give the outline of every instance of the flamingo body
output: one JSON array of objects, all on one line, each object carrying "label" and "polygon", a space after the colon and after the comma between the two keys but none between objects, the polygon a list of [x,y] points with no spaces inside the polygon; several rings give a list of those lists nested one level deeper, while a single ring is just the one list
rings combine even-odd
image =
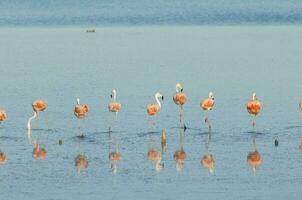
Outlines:
[{"label": "flamingo body", "polygon": [[0,110],[0,122],[5,121],[7,118],[6,112],[4,110]]},{"label": "flamingo body", "polygon": [[211,98],[206,98],[208,99],[204,99],[200,104],[201,108],[204,110],[209,111],[207,110],[212,110],[214,106],[214,100]]},{"label": "flamingo body", "polygon": [[89,110],[88,106],[84,104],[85,105],[77,104],[74,109],[74,113],[77,118],[84,118],[88,112]]},{"label": "flamingo body", "polygon": [[181,106],[185,104],[187,100],[187,98],[185,94],[181,92],[177,92],[173,97],[173,100],[176,105],[181,105]]},{"label": "flamingo body", "polygon": [[44,111],[48,106],[48,105],[45,101],[41,100],[37,100],[33,102],[32,105],[33,110],[37,112],[40,111]]},{"label": "flamingo body", "polygon": [[110,112],[119,112],[121,109],[121,104],[117,102],[111,102],[110,104],[109,102],[108,108]]},{"label": "flamingo body", "polygon": [[260,101],[258,100],[250,100],[247,104],[246,106],[249,113],[253,115],[257,115],[260,111],[262,106]]},{"label": "flamingo body", "polygon": [[7,158],[5,154],[6,153],[0,152],[0,165],[4,164],[6,162]]},{"label": "flamingo body", "polygon": [[154,103],[155,104],[149,104],[147,107],[147,112],[149,116],[153,116],[157,114],[160,110],[160,109],[159,105]]}]

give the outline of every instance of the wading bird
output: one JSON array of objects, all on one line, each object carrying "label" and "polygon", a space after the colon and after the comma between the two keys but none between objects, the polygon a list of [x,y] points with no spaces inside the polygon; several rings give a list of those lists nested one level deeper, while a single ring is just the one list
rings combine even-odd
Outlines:
[{"label": "wading bird", "polygon": [[149,116],[149,117],[153,116],[157,116],[155,115],[160,111],[161,107],[161,104],[159,99],[161,98],[163,102],[164,98],[163,95],[161,93],[157,92],[155,95],[156,103],[152,103],[147,105],[147,112]]},{"label": "wading bird", "polygon": [[262,107],[262,106],[261,102],[257,99],[256,94],[257,93],[253,93],[252,95],[252,99],[247,102],[246,107],[248,112],[252,115],[253,119],[252,126],[255,127],[256,121],[255,123],[255,118],[256,116],[260,111]]},{"label": "wading bird", "polygon": [[0,123],[6,120],[7,119],[7,115],[5,111],[1,109],[0,110]]},{"label": "wading bird", "polygon": [[75,116],[79,119],[84,118],[87,114],[89,110],[87,105],[85,104],[80,104],[80,100],[81,99],[77,98],[77,104],[75,105],[74,112]]},{"label": "wading bird", "polygon": [[186,128],[186,127],[183,121],[183,105],[186,103],[187,99],[186,95],[183,92],[183,88],[181,84],[179,83],[177,83],[176,86],[176,92],[174,96],[173,95],[173,99],[174,103],[180,107],[180,115],[179,113],[180,119],[180,125],[184,127],[185,130]]},{"label": "wading bird", "polygon": [[302,111],[302,99],[299,103],[300,110]]},{"label": "wading bird", "polygon": [[[117,102],[116,99],[116,95],[117,93],[115,89],[113,89],[112,92],[111,96],[110,94],[111,100],[110,104],[109,102],[108,108],[109,112],[114,113],[115,113],[115,122],[117,119],[117,114],[120,112],[121,108],[121,103]],[[111,125],[109,128],[109,133],[111,130]]]},{"label": "wading bird", "polygon": [[260,153],[257,151],[256,146],[255,138],[253,138],[253,151],[249,152],[247,156],[247,162],[252,168],[254,172],[256,172],[256,168],[260,166],[262,163],[262,161]]},{"label": "wading bird", "polygon": [[205,123],[208,124],[209,131],[210,129],[211,131],[211,127],[208,117],[208,111],[212,110],[214,106],[214,96],[213,92],[209,92],[209,94],[208,98],[205,99],[200,102],[200,107],[205,111],[206,115],[205,119]]},{"label": "wading bird", "polygon": [[48,106],[48,105],[45,101],[41,100],[37,100],[33,102],[32,105],[33,111],[34,111],[32,116],[28,119],[27,128],[29,130],[31,130],[31,121],[37,117],[38,116],[38,112],[44,111]]}]

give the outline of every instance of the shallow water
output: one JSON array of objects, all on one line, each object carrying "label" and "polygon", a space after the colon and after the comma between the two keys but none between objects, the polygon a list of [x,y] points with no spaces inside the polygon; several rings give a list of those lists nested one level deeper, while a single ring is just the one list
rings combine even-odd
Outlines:
[{"label": "shallow water", "polygon": [[[301,166],[302,162],[302,155],[299,149],[302,135],[302,119],[298,106],[301,88],[301,60],[302,28],[297,26],[259,27],[255,26],[235,27],[152,27],[133,27],[97,28],[95,33],[86,33],[86,27],[60,28],[0,28],[1,105],[7,112],[9,119],[0,125],[0,148],[9,156],[6,164],[0,167],[0,185],[1,199],[74,199],[75,197],[83,199],[173,199],[219,199],[301,199],[300,187],[302,182]],[[32,115],[31,101],[39,98],[47,100],[49,107],[33,123],[32,137],[39,140],[46,147],[48,154],[45,160],[36,160],[32,157],[33,145],[29,143],[26,128],[27,119]],[[208,95],[208,91],[213,91],[215,96],[215,109],[208,114],[212,125],[211,139],[208,146],[215,159],[214,175],[200,165],[200,160],[207,152],[205,145],[208,139],[208,131],[204,121],[204,115],[199,106],[200,100]],[[182,83],[189,100],[184,107],[184,119],[188,128],[181,143],[180,136],[178,109],[171,99],[177,82]],[[149,147],[161,150],[160,138],[162,129],[166,129],[167,139],[167,148],[161,159],[165,166],[160,173],[156,172],[153,164],[146,159]],[[245,108],[245,104],[254,90],[263,104],[263,109],[256,120],[256,129],[252,130],[251,119]],[[144,107],[149,103],[154,102],[154,95],[159,90],[165,97],[161,111],[152,122],[156,125],[151,127]],[[113,87],[117,90],[117,98],[122,104],[122,109],[109,137],[108,129],[114,116],[108,114],[107,107]],[[254,173],[246,162],[247,154],[253,150],[253,138],[264,162]],[[73,108],[77,97],[81,98],[81,102],[89,104],[90,110],[88,116],[79,122],[73,115]],[[118,164],[116,175],[112,173],[108,157],[110,143],[121,152],[122,159]],[[180,173],[176,169],[173,155],[182,145],[187,155],[183,169]],[[75,156],[83,152],[89,159],[88,169],[78,173],[74,163]],[[279,147],[274,146],[275,137],[279,139]],[[77,137],[83,132],[87,136],[83,138]],[[63,145],[58,144],[61,138]]]}]

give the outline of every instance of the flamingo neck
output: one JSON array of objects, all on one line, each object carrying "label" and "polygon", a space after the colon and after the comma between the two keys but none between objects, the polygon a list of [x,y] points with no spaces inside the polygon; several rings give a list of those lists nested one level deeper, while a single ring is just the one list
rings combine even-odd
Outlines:
[{"label": "flamingo neck", "polygon": [[116,101],[116,90],[114,90],[112,91],[113,97],[113,101]]},{"label": "flamingo neck", "polygon": [[33,115],[34,116],[32,116],[28,119],[27,128],[29,131],[31,128],[31,121],[37,117],[37,112],[34,112]]},{"label": "flamingo neck", "polygon": [[252,100],[256,100],[256,95],[257,94],[253,93],[252,98]]},{"label": "flamingo neck", "polygon": [[159,100],[159,97],[161,97],[157,94],[156,93],[155,98],[157,103],[159,107],[160,108],[161,108],[161,104]]}]

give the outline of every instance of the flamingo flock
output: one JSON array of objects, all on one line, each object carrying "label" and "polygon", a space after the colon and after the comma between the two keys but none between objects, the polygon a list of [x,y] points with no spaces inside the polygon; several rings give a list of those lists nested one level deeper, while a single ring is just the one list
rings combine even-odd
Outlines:
[{"label": "flamingo flock", "polygon": [[[175,93],[172,97],[173,101],[179,108],[179,118],[180,128],[183,132],[180,133],[180,148],[174,153],[173,157],[175,161],[177,170],[180,171],[183,169],[184,163],[187,157],[184,147],[183,141],[184,133],[187,128],[184,121],[184,106],[188,99],[184,92],[184,88],[179,82],[175,86]],[[214,93],[209,91],[208,97],[201,100],[199,105],[204,114],[204,122],[208,129],[209,139],[207,144],[206,142],[206,154],[203,155],[200,161],[201,165],[211,173],[213,173],[215,163],[213,154],[209,151],[208,146],[210,139],[212,127],[210,123],[209,116],[210,111],[213,110],[215,104]],[[166,150],[166,133],[163,129],[161,137],[161,152],[157,149],[153,147],[148,149],[147,159],[154,164],[155,171],[161,171],[163,167],[163,155]],[[262,102],[257,98],[256,93],[252,93],[251,99],[247,101],[246,108],[252,119],[252,127],[255,128],[256,122],[256,117],[260,112],[262,108]],[[32,102],[33,113],[29,118],[27,122],[27,129],[30,135],[31,134],[32,126],[32,121],[37,118],[41,112],[45,111],[48,107],[47,101],[41,100],[37,100]],[[154,94],[155,102],[148,104],[146,110],[150,119],[156,117],[162,108],[162,104],[164,97],[159,91]],[[253,150],[247,154],[247,162],[254,171],[262,164],[262,158],[256,147],[255,137],[253,140]],[[113,89],[110,96],[110,100],[108,104],[108,112],[114,114],[114,122],[116,122],[118,113],[121,111],[122,105],[121,103],[117,101],[117,91]],[[74,108],[74,114],[78,121],[85,118],[89,112],[89,108],[87,104],[81,104],[79,98],[77,98]],[[42,160],[46,158],[47,154],[45,146],[36,140],[31,140],[34,146],[32,156],[37,159]],[[111,164],[112,173],[116,173],[117,169],[117,164],[121,159],[121,154],[118,149],[110,149],[109,154],[109,160]],[[79,172],[80,171],[87,168],[89,163],[88,158],[84,153],[79,153],[75,159],[75,165]],[[0,124],[6,120],[7,120],[7,115],[4,109],[0,109]],[[6,154],[0,150],[0,165],[5,163],[7,159]],[[302,99],[299,103],[299,107],[302,112]],[[109,129],[109,135],[112,131],[112,127],[110,124]],[[301,151],[302,149],[302,142],[301,144]],[[62,140],[60,144],[63,144]]]}]

